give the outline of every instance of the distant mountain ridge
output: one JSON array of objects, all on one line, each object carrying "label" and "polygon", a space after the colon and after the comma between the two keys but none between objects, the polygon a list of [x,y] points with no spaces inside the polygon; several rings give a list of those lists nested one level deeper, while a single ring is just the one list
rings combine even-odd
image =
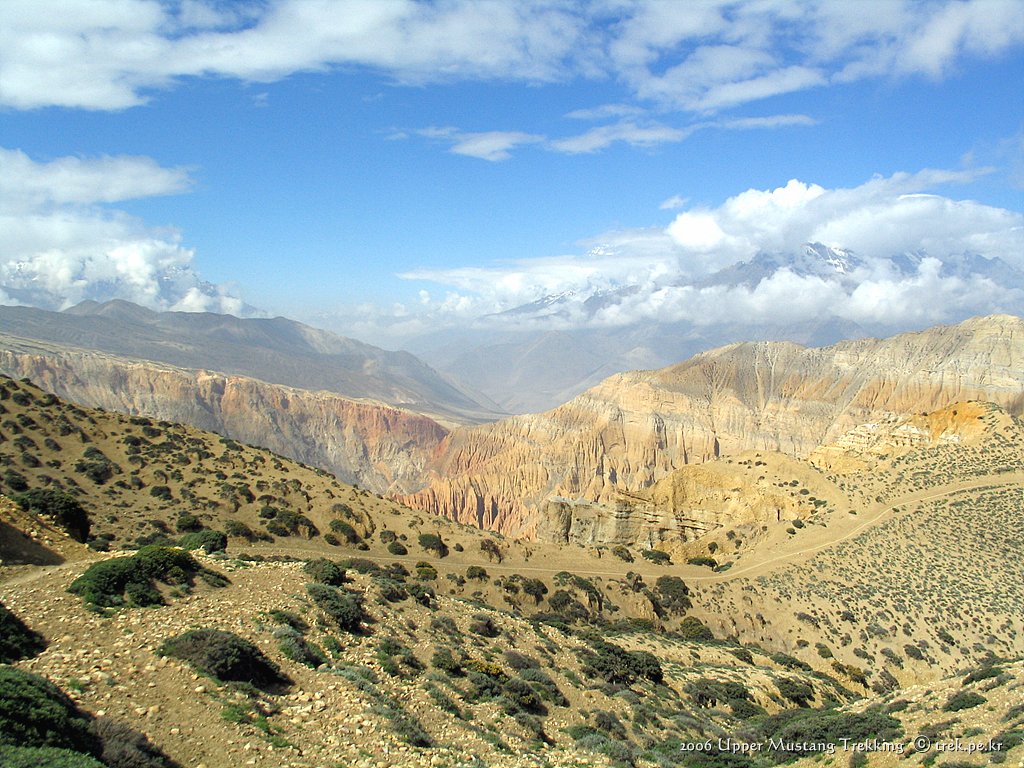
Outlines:
[{"label": "distant mountain ridge", "polygon": [[[675,302],[676,308],[704,295],[714,307],[735,299],[741,304],[767,285],[792,286],[797,294],[824,287],[848,298],[860,292],[884,300],[897,286],[960,281],[961,302],[937,315],[950,323],[990,311],[1024,313],[1024,272],[1000,258],[976,253],[945,254],[940,258],[925,251],[898,253],[879,259],[815,241],[789,251],[761,251],[750,258],[699,276],[671,274],[647,284],[604,285],[560,291],[479,319],[467,329],[421,338],[408,346],[436,367],[472,384],[511,413],[539,412],[553,408],[599,382],[605,376],[639,367],[660,368],[712,347],[740,341],[786,340],[810,346],[830,345],[840,341],[920,329],[936,316],[936,307],[922,307],[897,325],[869,312],[859,312],[854,319],[837,307],[786,318],[787,313],[766,312],[755,318],[745,316],[680,319],[657,308]],[[1000,300],[981,300],[998,285]],[[777,289],[768,291],[777,303]]]},{"label": "distant mountain ridge", "polygon": [[156,312],[122,300],[101,303],[86,301],[61,313],[27,307],[0,307],[0,329],[10,335],[135,359],[150,360],[181,368],[212,370],[308,390],[333,392],[350,398],[366,398],[455,421],[494,419],[496,409],[407,352],[391,352],[281,317],[272,319],[244,318],[210,313]]}]

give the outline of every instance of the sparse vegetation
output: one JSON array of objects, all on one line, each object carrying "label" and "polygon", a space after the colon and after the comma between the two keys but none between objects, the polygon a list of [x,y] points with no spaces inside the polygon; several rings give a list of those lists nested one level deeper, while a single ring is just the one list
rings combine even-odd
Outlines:
[{"label": "sparse vegetation", "polygon": [[290,679],[252,643],[229,632],[210,629],[199,629],[189,631],[165,641],[158,650],[161,655],[172,656],[186,661],[198,671],[222,682],[243,682],[262,688],[275,688],[291,685]]}]

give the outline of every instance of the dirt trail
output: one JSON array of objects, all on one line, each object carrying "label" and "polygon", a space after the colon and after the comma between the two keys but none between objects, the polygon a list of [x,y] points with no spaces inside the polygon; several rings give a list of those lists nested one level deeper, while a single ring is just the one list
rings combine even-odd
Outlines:
[{"label": "dirt trail", "polygon": [[[887,519],[897,507],[926,501],[984,487],[999,487],[1014,485],[1024,488],[1024,471],[1009,474],[988,475],[967,483],[950,484],[904,495],[883,506],[878,505],[874,514],[840,536],[815,545],[784,552],[746,567],[703,576],[704,567],[680,565],[669,571],[663,567],[644,562],[626,563],[614,570],[583,570],[568,566],[564,569],[578,575],[608,578],[622,578],[626,571],[632,570],[647,578],[670,573],[683,577],[685,581],[697,583],[716,583],[766,574],[779,564],[784,564],[821,551],[848,540]],[[481,564],[477,561],[464,563],[452,558],[437,558],[422,553],[403,557],[368,553],[366,557],[381,562],[395,562],[409,564],[422,561],[449,571],[455,565]],[[0,577],[0,588],[28,583],[58,571],[70,569],[82,563],[73,561],[54,566],[36,566],[28,571],[6,578]],[[321,547],[274,544],[265,548],[268,553],[307,558],[313,556],[323,557],[328,554]],[[487,572],[553,574],[557,566],[541,567],[524,565],[485,563]],[[363,553],[353,553],[357,557]]]},{"label": "dirt trail", "polygon": [[770,566],[781,561],[789,561],[824,550],[850,539],[883,521],[897,508],[984,487],[1024,486],[1024,471],[1008,474],[988,475],[967,483],[963,482],[945,485],[916,492],[900,497],[883,507],[879,506],[878,511],[872,516],[841,536],[816,545],[789,552],[785,552],[741,569],[732,569],[723,573],[705,576],[689,577],[688,581],[707,583],[728,581],[736,578],[763,575],[773,569]]}]

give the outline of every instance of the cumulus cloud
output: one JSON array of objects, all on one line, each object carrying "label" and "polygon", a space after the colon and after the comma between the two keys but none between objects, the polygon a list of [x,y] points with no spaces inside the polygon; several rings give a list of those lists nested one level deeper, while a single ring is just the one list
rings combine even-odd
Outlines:
[{"label": "cumulus cloud", "polygon": [[[159,3],[148,0],[8,0],[0,5],[0,103],[22,109],[56,106],[96,109],[122,109],[143,103],[155,89],[168,88],[187,77],[208,76],[263,82],[338,66],[361,66],[384,73],[403,83],[496,79],[521,82],[564,82],[576,78],[615,79],[646,106],[710,113],[772,96],[870,77],[911,75],[944,76],[966,57],[994,57],[1024,43],[1024,19],[1017,0],[939,0],[919,3],[879,0],[866,13],[862,4],[814,0],[795,4],[788,0],[736,4],[730,0],[684,3],[644,0],[613,4],[553,3],[548,0],[496,3],[456,0],[440,3],[411,0],[286,0],[227,4],[205,0]],[[569,112],[570,117],[588,119],[639,117],[640,104],[614,104]]]},{"label": "cumulus cloud", "polygon": [[48,162],[36,162],[21,151],[0,148],[0,295],[0,301],[61,309],[86,299],[105,300],[118,297],[157,309],[170,309],[242,312],[246,306],[226,288],[203,282],[191,267],[194,251],[183,246],[177,231],[149,227],[138,219],[103,204],[181,192],[192,186],[186,169],[162,167],[148,157],[57,158]]},{"label": "cumulus cloud", "polygon": [[[742,191],[716,206],[682,209],[665,229],[637,229],[606,234],[585,243],[585,254],[520,260],[495,266],[409,272],[400,277],[442,285],[443,300],[424,293],[421,309],[435,322],[481,323],[497,327],[567,328],[628,325],[636,322],[743,323],[792,323],[836,316],[875,329],[906,327],[998,311],[1024,312],[1024,214],[969,201],[952,199],[930,191],[942,184],[971,181],[987,169],[968,171],[927,170],[874,178],[854,188],[832,189],[794,179],[774,189]],[[806,244],[821,243],[849,262],[840,273]],[[666,208],[686,204],[674,198]]]}]

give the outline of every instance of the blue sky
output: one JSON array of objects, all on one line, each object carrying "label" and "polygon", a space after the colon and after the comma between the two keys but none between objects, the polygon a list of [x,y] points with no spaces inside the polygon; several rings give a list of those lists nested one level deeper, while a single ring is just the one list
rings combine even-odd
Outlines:
[{"label": "blue sky", "polygon": [[461,322],[562,290],[695,278],[764,249],[786,249],[816,236],[870,257],[910,249],[942,255],[972,249],[1024,269],[1024,94],[1024,7],[1015,0],[812,2],[594,2],[197,2],[5,0],[0,6],[0,301],[62,307],[86,298],[122,296],[154,307],[285,314],[377,342]]}]

